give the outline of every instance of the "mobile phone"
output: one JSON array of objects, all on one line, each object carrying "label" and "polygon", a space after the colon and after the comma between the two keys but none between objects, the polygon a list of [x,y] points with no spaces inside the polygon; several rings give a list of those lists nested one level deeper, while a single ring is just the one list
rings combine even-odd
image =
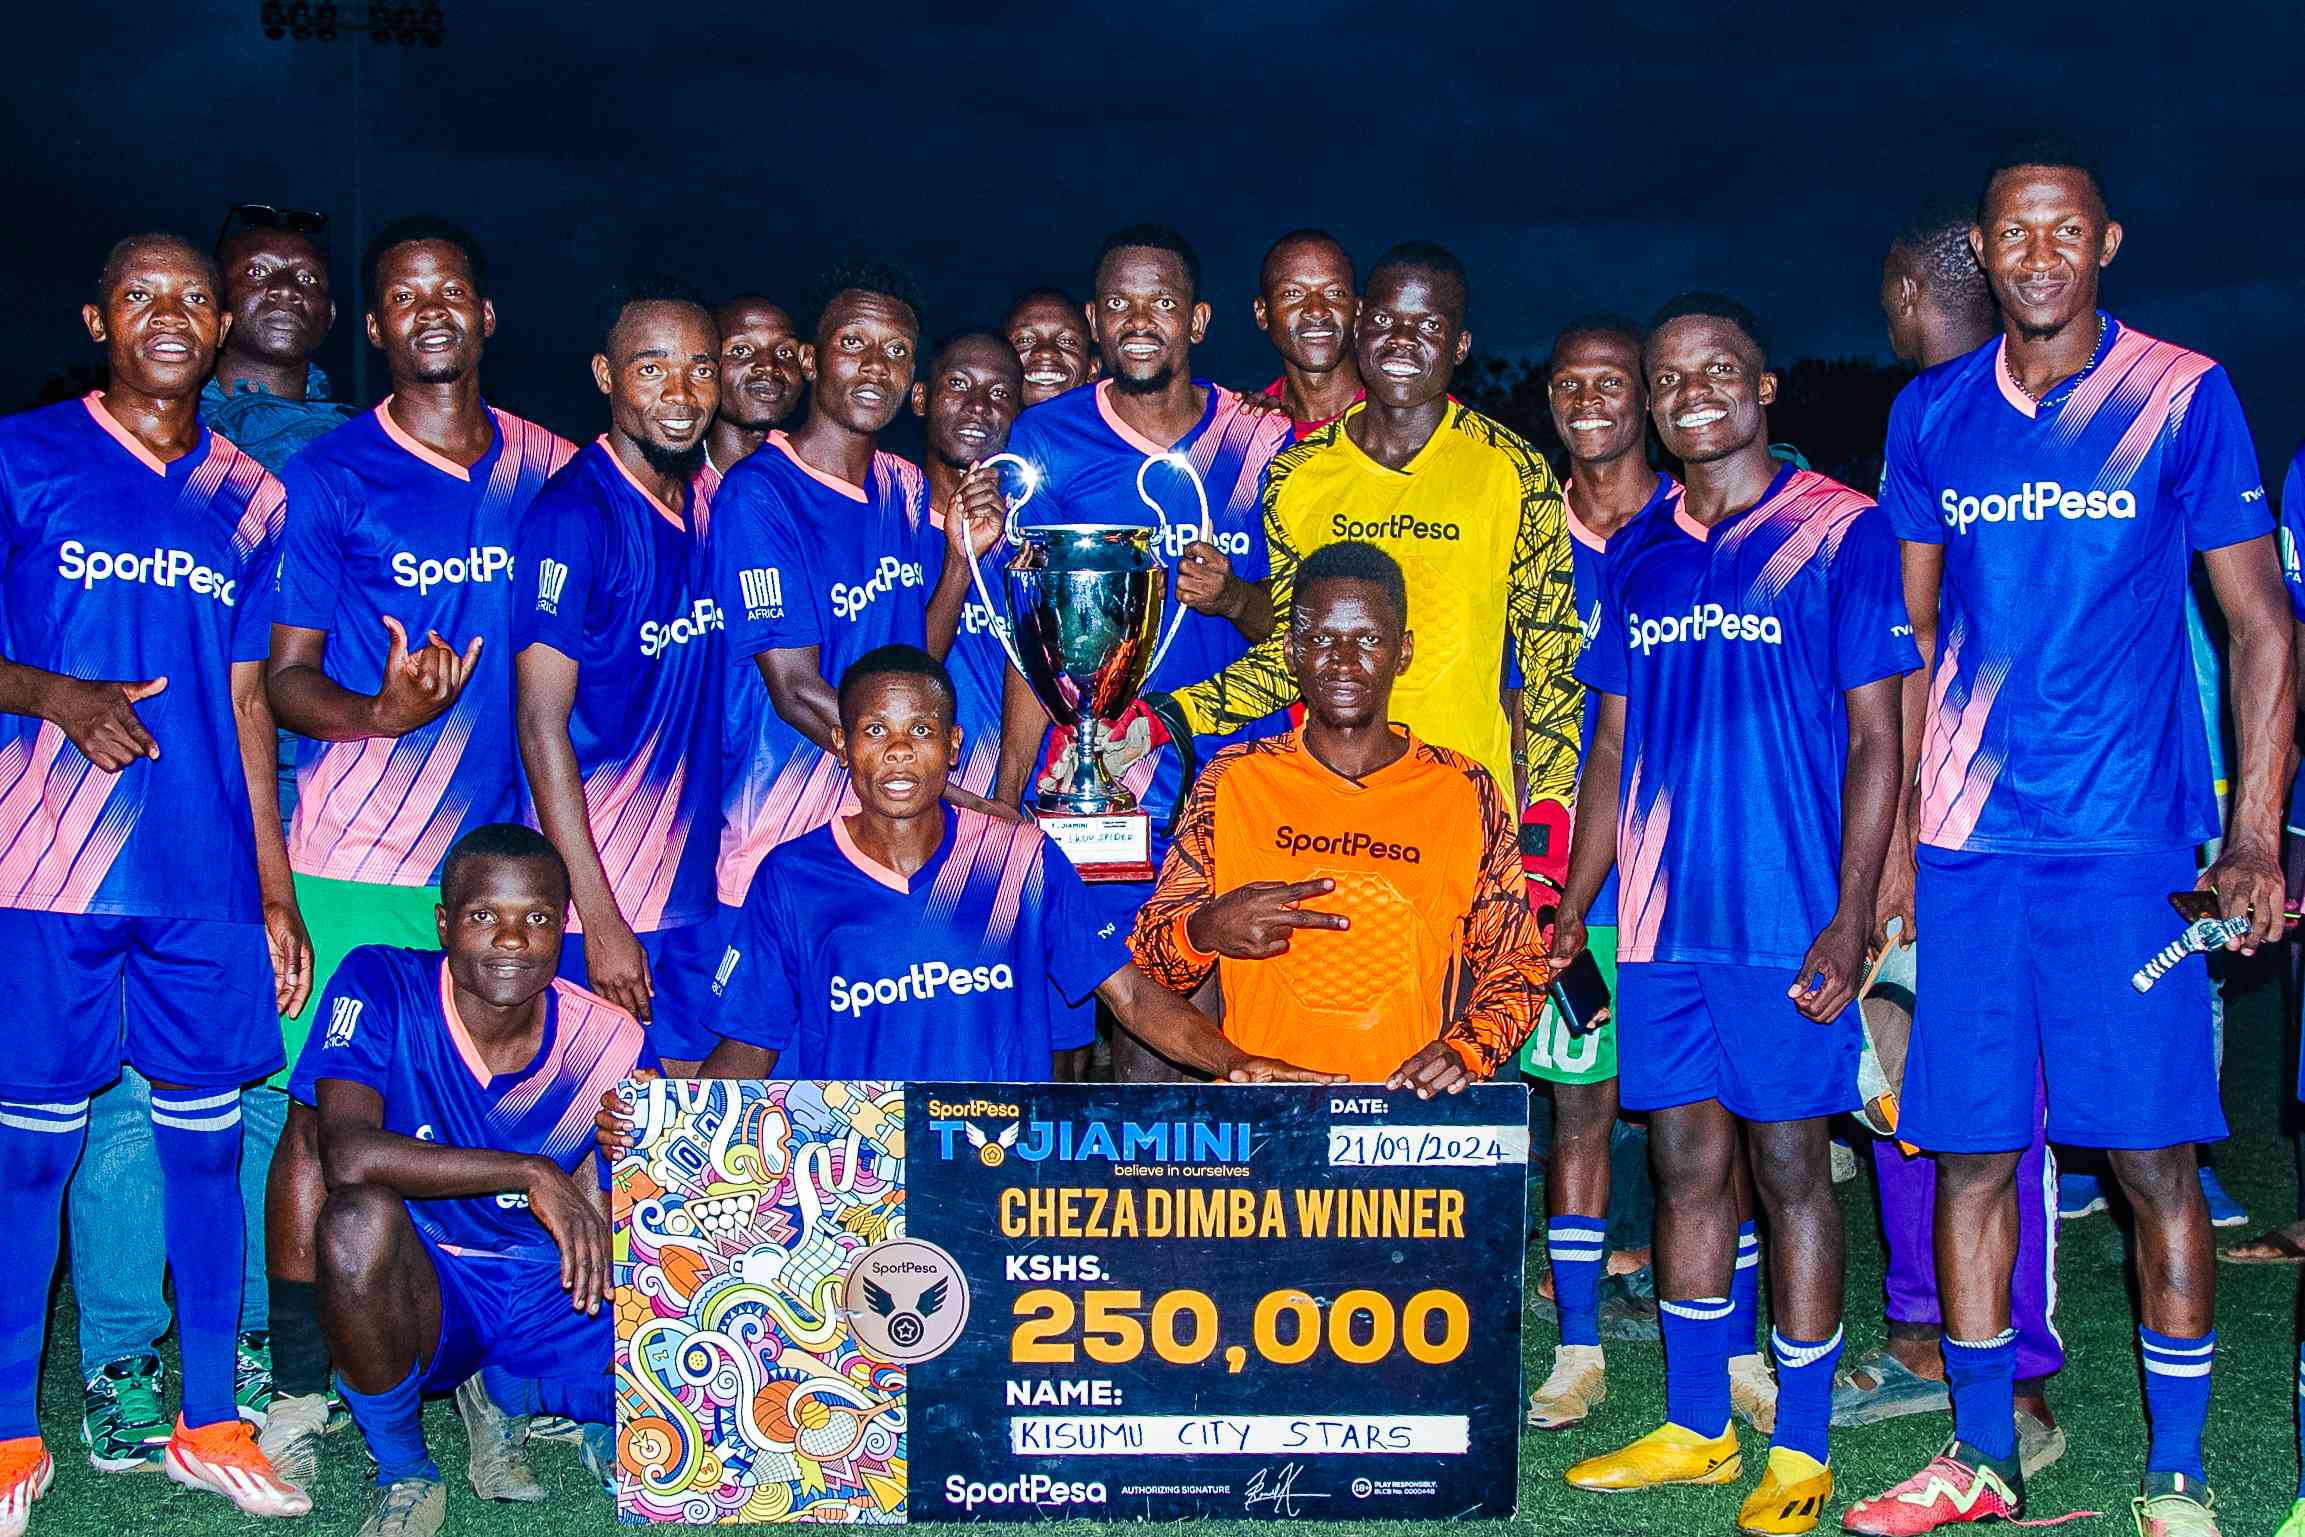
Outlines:
[{"label": "mobile phone", "polygon": [[1589,951],[1582,951],[1550,984],[1549,995],[1571,1037],[1581,1037],[1594,1032],[1608,1017],[1613,1002],[1606,979]]}]

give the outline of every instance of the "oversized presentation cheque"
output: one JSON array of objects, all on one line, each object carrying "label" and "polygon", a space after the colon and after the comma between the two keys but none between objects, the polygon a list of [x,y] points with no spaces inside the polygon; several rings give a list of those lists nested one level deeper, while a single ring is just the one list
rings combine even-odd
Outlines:
[{"label": "oversized presentation cheque", "polygon": [[1495,1085],[1429,1101],[1375,1087],[657,1081],[638,1086],[635,1147],[614,1166],[619,1514],[671,1522],[1460,1518],[1511,1516],[1518,1468],[1527,1092]]}]

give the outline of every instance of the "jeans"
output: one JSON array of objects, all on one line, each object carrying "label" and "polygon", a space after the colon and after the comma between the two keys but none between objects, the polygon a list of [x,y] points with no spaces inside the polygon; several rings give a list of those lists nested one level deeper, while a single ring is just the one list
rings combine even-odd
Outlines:
[{"label": "jeans", "polygon": [[[150,1082],[125,1064],[119,1081],[93,1098],[84,1153],[68,1189],[71,1278],[78,1310],[80,1354],[84,1378],[114,1361],[151,1352],[171,1323],[162,1283],[166,1266],[161,1175],[150,1129]],[[247,1226],[240,1314],[241,1331],[264,1330],[268,1319],[263,1222],[267,1173],[287,1115],[286,1093],[262,1086],[244,1091],[240,1185]]]}]

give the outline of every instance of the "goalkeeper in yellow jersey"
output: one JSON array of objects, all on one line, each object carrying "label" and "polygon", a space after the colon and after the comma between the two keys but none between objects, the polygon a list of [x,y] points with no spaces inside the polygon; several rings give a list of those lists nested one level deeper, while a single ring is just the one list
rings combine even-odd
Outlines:
[{"label": "goalkeeper in yellow jersey", "polygon": [[[1579,638],[1562,493],[1545,460],[1516,434],[1449,397],[1452,375],[1469,350],[1467,275],[1455,256],[1434,244],[1407,244],[1385,253],[1368,276],[1354,325],[1354,346],[1367,400],[1273,458],[1262,497],[1276,625],[1272,636],[1210,679],[1145,703],[1170,731],[1223,734],[1296,702],[1298,690],[1281,653],[1297,568],[1315,549],[1347,538],[1374,544],[1400,563],[1417,623],[1416,657],[1394,688],[1391,716],[1421,740],[1470,756],[1516,794],[1516,809],[1550,799],[1565,809],[1575,782],[1582,691],[1571,675]],[[1566,809],[1550,819],[1565,846]]]}]

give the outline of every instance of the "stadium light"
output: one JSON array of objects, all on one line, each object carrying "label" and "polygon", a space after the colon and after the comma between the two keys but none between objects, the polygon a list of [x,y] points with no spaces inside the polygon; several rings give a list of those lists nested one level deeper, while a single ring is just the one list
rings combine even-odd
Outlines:
[{"label": "stadium light", "polygon": [[364,32],[374,44],[437,47],[445,40],[445,17],[439,4],[374,4],[341,6],[330,0],[261,0],[260,17],[265,36],[272,41],[335,42],[342,31]]}]

